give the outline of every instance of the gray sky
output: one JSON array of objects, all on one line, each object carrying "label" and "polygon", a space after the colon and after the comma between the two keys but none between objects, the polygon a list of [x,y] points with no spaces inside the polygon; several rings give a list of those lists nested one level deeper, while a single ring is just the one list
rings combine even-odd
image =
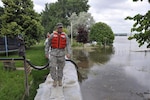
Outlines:
[{"label": "gray sky", "polygon": [[[143,0],[143,2],[132,2],[132,0],[89,0],[89,2],[88,4],[90,5],[89,14],[90,12],[96,22],[103,22],[109,25],[112,29],[114,33],[130,33],[130,28],[132,27],[133,21],[128,20],[124,20],[125,17],[129,16],[133,16],[139,13],[140,14],[145,14],[149,9],[150,11],[150,3],[149,5],[148,0]],[[57,2],[56,1],[58,0],[33,0],[34,6],[35,11],[38,12],[42,12],[40,11],[44,10],[45,3]],[[2,5],[1,1],[0,4],[1,5]]]}]

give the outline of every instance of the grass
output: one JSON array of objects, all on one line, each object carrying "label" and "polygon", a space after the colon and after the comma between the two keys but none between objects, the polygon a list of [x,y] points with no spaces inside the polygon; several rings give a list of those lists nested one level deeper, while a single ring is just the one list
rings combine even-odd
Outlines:
[{"label": "grass", "polygon": [[0,74],[1,72],[0,77],[0,100],[21,100],[22,96],[24,92],[24,71],[13,71],[11,72],[0,70]]},{"label": "grass", "polygon": [[27,50],[26,55],[26,57],[28,60],[29,58],[31,62],[36,65],[43,65],[47,63],[47,59],[45,57],[44,47],[43,42],[39,44],[38,44],[35,46],[34,46]]},{"label": "grass", "polygon": [[[17,71],[19,70],[13,71],[5,71],[3,68],[3,64],[4,63],[0,62],[0,100],[22,100],[22,98],[24,94],[24,82],[25,80],[24,71]],[[40,66],[41,64],[42,66],[46,64],[48,60],[45,58],[44,45],[43,46],[44,41],[36,45],[31,47],[30,49],[26,49],[26,58],[30,60],[32,64]],[[30,92],[29,97],[25,97],[24,100],[34,100],[34,98],[37,92],[38,87],[39,89],[39,84],[44,82],[46,76],[49,72],[49,70],[32,70],[32,71],[29,76],[29,82],[33,81],[30,87]],[[6,53],[1,53],[0,56],[0,58],[14,58],[18,58],[18,53],[16,52],[11,52],[10,54],[9,52],[9,57],[6,57],[5,54]],[[23,67],[23,61],[16,61],[15,63],[16,67]],[[78,46],[82,46],[81,45],[80,43],[75,43],[74,41],[74,47]]]},{"label": "grass", "polygon": [[[25,80],[24,71],[17,71],[19,70],[13,71],[7,71],[3,69],[3,64],[4,63],[0,62],[0,100],[22,100],[23,94],[24,96],[24,82]],[[47,59],[45,57],[44,51],[44,47],[43,42],[40,43],[34,46],[29,49],[26,50],[26,58],[31,60],[30,61],[35,65],[45,65],[47,63]],[[30,87],[30,93],[29,97],[25,97],[25,100],[33,100],[36,94],[38,87],[40,83],[44,82],[45,77],[49,72],[49,70],[32,70],[32,71],[29,76],[29,82],[31,81],[33,82],[31,86]],[[0,58],[18,58],[18,53],[16,52],[11,52],[13,53],[9,53],[9,57],[6,57],[4,53],[2,54],[0,54]],[[16,61],[15,63],[16,67],[23,67],[23,61]]]},{"label": "grass", "polygon": [[43,83],[45,79],[46,75],[50,72],[47,70],[43,70],[39,71],[41,70],[37,71],[39,70],[34,70],[33,72],[32,70],[33,83],[30,88],[30,93],[29,97],[25,97],[25,100],[34,100],[34,98],[37,92],[38,87],[39,89],[39,84]]}]

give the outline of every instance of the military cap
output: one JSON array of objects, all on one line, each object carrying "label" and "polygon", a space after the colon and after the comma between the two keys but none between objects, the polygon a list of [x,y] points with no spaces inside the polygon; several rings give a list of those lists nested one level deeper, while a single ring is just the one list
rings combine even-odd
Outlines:
[{"label": "military cap", "polygon": [[57,25],[57,28],[62,28],[63,26],[63,24],[61,23],[57,23],[56,27]]}]

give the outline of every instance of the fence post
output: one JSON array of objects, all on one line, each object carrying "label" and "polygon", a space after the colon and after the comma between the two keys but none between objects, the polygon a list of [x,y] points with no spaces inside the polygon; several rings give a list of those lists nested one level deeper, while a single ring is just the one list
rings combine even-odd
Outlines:
[{"label": "fence post", "polygon": [[26,96],[29,96],[29,90],[28,77],[27,69],[26,62],[25,49],[25,45],[23,37],[20,35],[18,35],[19,43],[19,56],[22,56],[24,60],[24,65],[25,79],[25,90]]},{"label": "fence post", "polygon": [[28,79],[28,75],[26,63],[26,58],[27,57],[23,56],[24,60],[24,65],[25,77],[25,90],[26,96],[29,96],[29,88]]},{"label": "fence post", "polygon": [[5,45],[6,55],[8,58],[8,48],[7,37],[5,35]]}]

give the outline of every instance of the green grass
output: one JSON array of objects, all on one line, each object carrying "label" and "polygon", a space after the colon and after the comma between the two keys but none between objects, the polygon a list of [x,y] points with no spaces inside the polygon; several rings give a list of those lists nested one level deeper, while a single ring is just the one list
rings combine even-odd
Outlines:
[{"label": "green grass", "polygon": [[83,45],[83,43],[76,42],[76,40],[73,40],[72,48],[73,47],[82,47]]},{"label": "green grass", "polygon": [[[7,71],[3,69],[3,64],[4,63],[0,62],[0,100],[21,100],[23,96],[24,92],[24,82],[25,80],[24,71]],[[45,65],[47,63],[47,59],[45,57],[44,50],[44,46],[42,41],[41,43],[34,46],[29,49],[26,50],[26,58],[31,60],[30,61],[35,65]],[[30,93],[29,97],[26,97],[25,100],[33,100],[35,95],[36,95],[36,89],[38,89],[39,84],[43,82],[44,82],[45,77],[49,72],[49,70],[44,70],[36,71],[38,70],[33,70],[29,76],[29,82],[32,81],[33,81],[32,85],[30,87]],[[0,54],[0,58],[19,58],[17,52],[12,52],[14,53],[9,53],[9,57],[6,57],[4,53],[2,54]],[[16,67],[23,67],[23,61],[16,61],[15,63]]]},{"label": "green grass", "polygon": [[38,44],[35,46],[34,46],[27,50],[26,54],[26,58],[29,59],[30,59],[31,62],[36,65],[45,65],[47,63],[47,59],[45,57],[44,47],[43,42],[39,44]]},{"label": "green grass", "polygon": [[11,72],[0,70],[0,74],[1,72],[0,77],[0,100],[21,100],[22,96],[24,92],[24,71],[11,71]]},{"label": "green grass", "polygon": [[25,97],[25,100],[34,100],[34,98],[37,92],[38,87],[39,89],[39,84],[43,83],[44,82],[46,77],[49,72],[49,70],[34,70],[33,72],[32,70],[33,83],[30,88],[30,93],[29,97]]}]

